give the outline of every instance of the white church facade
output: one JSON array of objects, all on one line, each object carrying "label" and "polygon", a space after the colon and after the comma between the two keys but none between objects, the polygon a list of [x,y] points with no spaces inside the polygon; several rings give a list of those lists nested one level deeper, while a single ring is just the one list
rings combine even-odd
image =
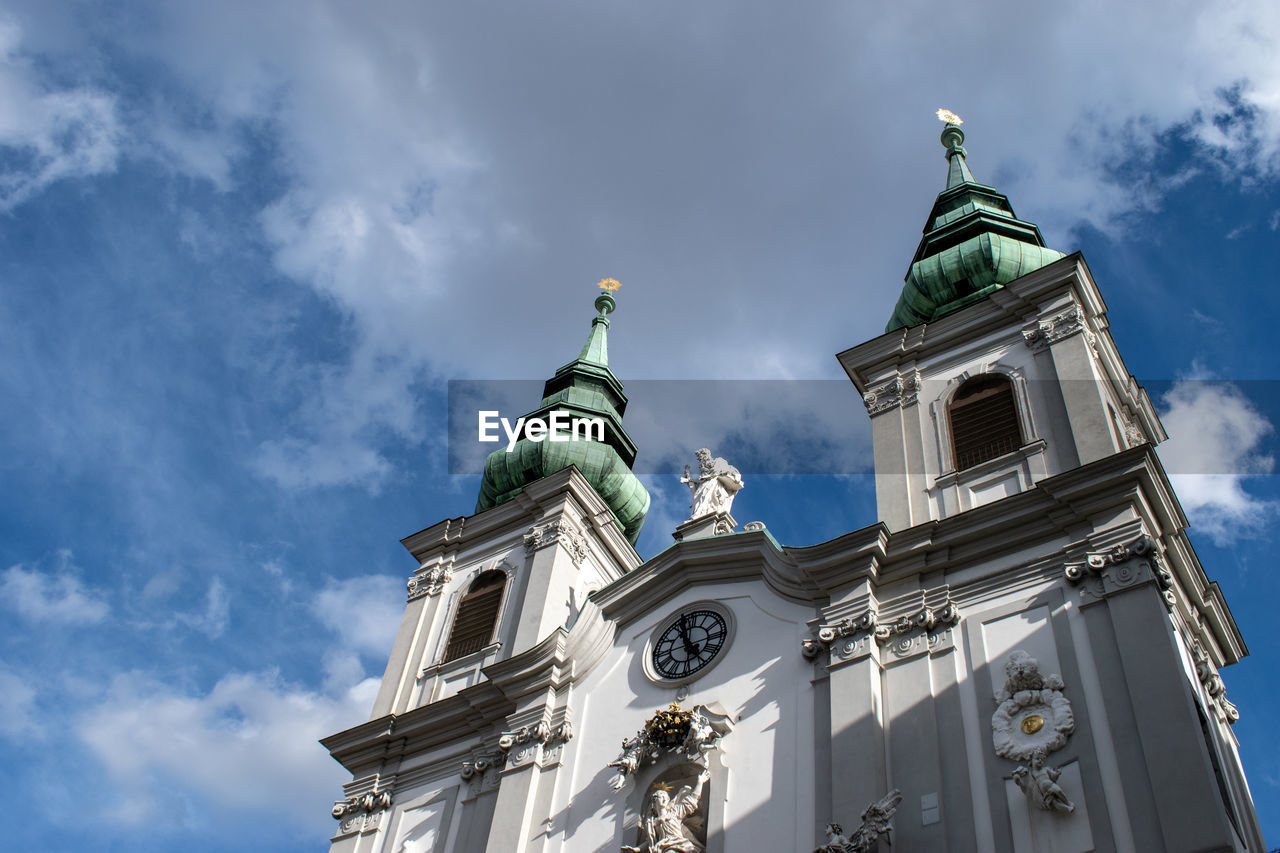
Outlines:
[{"label": "white church facade", "polygon": [[603,440],[520,443],[489,456],[475,514],[442,521],[402,540],[419,565],[409,580],[405,612],[370,720],[322,741],[352,776],[335,808],[334,853],[458,853],[979,851],[1046,853],[1265,850],[1230,725],[1238,718],[1217,672],[1248,653],[1219,588],[1207,578],[1185,533],[1187,522],[1153,447],[1166,436],[1145,393],[1129,374],[1109,332],[1106,305],[1082,257],[1048,250],[1035,226],[1016,218],[1005,196],[973,180],[957,125],[943,131],[949,169],[887,332],[837,356],[867,407],[873,434],[879,522],[815,546],[783,546],[758,522],[739,528],[729,511],[742,479],[726,461],[701,452],[688,480],[694,506],[674,545],[646,563],[633,548],[650,499],[630,469],[637,451],[622,425],[627,400],[607,361],[610,293],[601,293],[586,346],[549,381],[535,416],[556,412],[604,420]]}]

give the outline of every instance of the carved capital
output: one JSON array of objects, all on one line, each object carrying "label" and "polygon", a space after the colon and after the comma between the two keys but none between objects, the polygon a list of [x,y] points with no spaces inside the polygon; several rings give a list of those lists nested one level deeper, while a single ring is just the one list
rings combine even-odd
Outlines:
[{"label": "carved capital", "polygon": [[506,763],[506,752],[498,750],[478,750],[472,752],[471,756],[462,762],[460,773],[461,778],[469,783],[469,796],[474,796],[498,786],[498,773]]},{"label": "carved capital", "polygon": [[580,566],[589,553],[588,547],[584,536],[569,519],[563,517],[546,523],[533,525],[523,537],[526,554],[531,555],[541,549],[558,543],[564,547],[576,566]]},{"label": "carved capital", "polygon": [[961,613],[949,594],[949,586],[943,586],[887,602],[882,612],[875,606],[868,606],[857,615],[822,624],[817,628],[816,635],[802,640],[801,654],[808,659],[816,659],[826,647],[836,659],[845,660],[870,652],[868,638],[873,638],[878,646],[887,648],[897,657],[904,657],[927,651],[938,650],[944,646],[944,635],[961,620]]},{"label": "carved capital", "polygon": [[920,385],[920,376],[917,370],[898,375],[893,379],[871,388],[864,394],[863,400],[869,414],[874,415],[892,408],[913,404],[917,402]]},{"label": "carved capital", "polygon": [[385,812],[392,805],[392,796],[390,790],[380,790],[375,788],[365,793],[351,796],[344,800],[335,802],[330,814],[339,821],[338,835],[365,831],[378,828]]},{"label": "carved capital", "polygon": [[497,744],[502,751],[506,765],[510,767],[520,767],[533,762],[543,755],[543,751],[557,748],[572,739],[574,732],[571,720],[566,715],[560,723],[554,725],[546,719],[501,734]]},{"label": "carved capital", "polygon": [[410,600],[426,595],[438,595],[452,578],[452,560],[447,561],[441,560],[429,567],[423,566],[407,580],[408,600]]},{"label": "carved capital", "polygon": [[[1093,334],[1087,330],[1084,320],[1084,313],[1078,304],[1073,303],[1071,306],[1047,318],[1038,320],[1034,325],[1023,330],[1024,343],[1035,351],[1040,351],[1065,338],[1084,331],[1092,338]],[[1091,349],[1096,348],[1096,339],[1089,341]]]},{"label": "carved capital", "polygon": [[1106,551],[1087,555],[1085,561],[1065,564],[1064,575],[1068,582],[1080,587],[1082,596],[1100,599],[1119,591],[1150,581],[1157,586],[1167,609],[1172,610],[1176,603],[1172,573],[1167,568],[1154,540],[1145,534],[1125,543],[1119,544]]},{"label": "carved capital", "polygon": [[1239,719],[1238,709],[1227,699],[1225,685],[1200,643],[1196,641],[1192,646],[1196,675],[1209,697],[1211,702],[1221,713],[1228,723],[1233,724]]}]

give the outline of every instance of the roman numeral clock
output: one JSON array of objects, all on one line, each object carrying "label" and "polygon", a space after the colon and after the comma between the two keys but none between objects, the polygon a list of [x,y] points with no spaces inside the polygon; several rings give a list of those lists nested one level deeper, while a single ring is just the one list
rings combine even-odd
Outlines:
[{"label": "roman numeral clock", "polygon": [[701,603],[683,609],[665,620],[652,641],[649,661],[655,680],[666,682],[691,680],[695,676],[701,674],[717,661],[727,646],[731,631],[731,624],[727,613],[720,608]]}]

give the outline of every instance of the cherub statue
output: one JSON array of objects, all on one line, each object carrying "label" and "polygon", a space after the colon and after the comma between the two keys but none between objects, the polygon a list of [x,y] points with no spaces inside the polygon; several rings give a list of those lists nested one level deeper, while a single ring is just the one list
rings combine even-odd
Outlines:
[{"label": "cherub statue", "polygon": [[691,520],[719,512],[729,512],[734,497],[744,484],[740,472],[721,457],[712,457],[709,449],[703,448],[694,452],[699,464],[699,471],[696,477],[691,476],[690,466],[686,465],[681,483],[688,485],[691,491]]},{"label": "cherub statue", "polygon": [[658,748],[645,737],[644,732],[640,732],[634,737],[624,740],[622,744],[623,750],[618,759],[607,765],[618,769],[616,775],[609,780],[610,787],[617,791],[625,785],[627,776],[634,773],[639,766],[646,760],[652,761],[657,758]]},{"label": "cherub statue", "polygon": [[710,773],[704,769],[699,775],[694,785],[681,787],[674,797],[664,788],[659,788],[651,794],[646,812],[641,821],[641,844],[637,846],[623,846],[622,853],[704,853],[706,847],[693,837],[693,832],[686,825],[686,821],[697,812],[702,790]]},{"label": "cherub statue", "polygon": [[1074,813],[1074,806],[1067,797],[1064,791],[1057,783],[1062,771],[1045,765],[1046,755],[1044,749],[1036,749],[1030,758],[1031,768],[1020,765],[1013,772],[1014,782],[1038,808],[1064,814]]}]

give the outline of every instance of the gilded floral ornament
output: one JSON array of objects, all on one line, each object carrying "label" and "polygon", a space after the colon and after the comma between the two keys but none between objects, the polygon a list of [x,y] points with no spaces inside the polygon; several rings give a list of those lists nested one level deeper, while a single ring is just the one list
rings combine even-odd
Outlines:
[{"label": "gilded floral ornament", "polygon": [[606,277],[597,283],[599,288],[610,291],[615,291],[619,289],[621,285],[619,281],[613,278]]}]

